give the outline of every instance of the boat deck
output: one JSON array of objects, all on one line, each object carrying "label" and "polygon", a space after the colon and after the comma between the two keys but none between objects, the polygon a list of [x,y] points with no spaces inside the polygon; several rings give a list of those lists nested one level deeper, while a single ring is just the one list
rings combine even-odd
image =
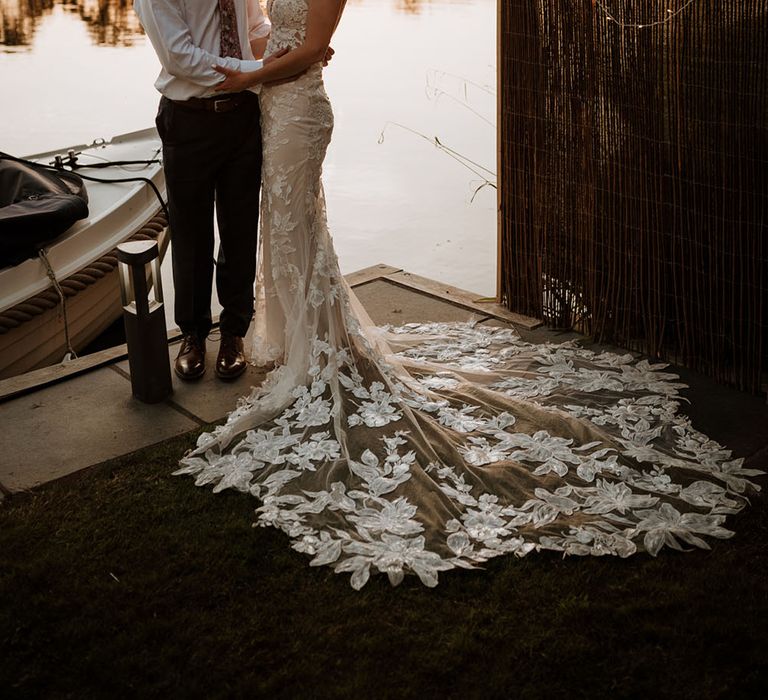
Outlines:
[{"label": "boat deck", "polygon": [[[0,381],[0,500],[12,493],[27,490],[223,419],[241,395],[263,379],[263,373],[252,367],[234,383],[219,382],[211,368],[199,382],[185,383],[174,377],[174,393],[164,402],[149,406],[132,399],[126,347],[121,345],[68,363]],[[548,329],[535,320],[517,315],[493,303],[480,302],[477,295],[382,264],[346,276],[373,320],[377,324],[473,320],[488,324],[512,324],[524,339],[534,342],[563,342],[580,336]],[[683,393],[691,402],[685,409],[696,427],[746,459],[746,467],[768,468],[768,406],[763,398],[731,390],[687,369],[675,368],[690,388]],[[209,341],[209,368],[217,348],[215,331]],[[173,359],[177,351],[178,337],[170,336],[169,353]],[[587,344],[593,348],[618,350],[609,346]]]}]

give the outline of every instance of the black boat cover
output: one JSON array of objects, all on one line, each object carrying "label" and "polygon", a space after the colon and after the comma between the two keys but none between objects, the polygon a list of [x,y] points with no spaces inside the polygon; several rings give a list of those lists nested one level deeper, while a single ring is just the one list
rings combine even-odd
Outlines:
[{"label": "black boat cover", "polygon": [[41,248],[61,235],[78,220],[88,216],[88,197],[83,180],[73,173],[61,170],[54,171],[28,164],[20,163],[0,156],[0,268],[17,264],[28,258],[35,257]]}]

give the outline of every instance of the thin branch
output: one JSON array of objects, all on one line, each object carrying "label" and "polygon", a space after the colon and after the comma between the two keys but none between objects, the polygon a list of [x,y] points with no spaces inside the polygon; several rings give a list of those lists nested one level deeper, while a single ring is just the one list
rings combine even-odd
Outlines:
[{"label": "thin branch", "polygon": [[384,142],[384,135],[387,127],[391,125],[407,131],[431,143],[471,171],[484,181],[489,179],[478,170],[484,171],[493,177],[497,177],[495,172],[468,158],[451,148],[445,145],[436,137],[430,137],[416,130],[396,122],[387,121],[379,136],[378,143],[380,144]]},{"label": "thin branch", "polygon": [[466,92],[466,86],[471,85],[487,93],[492,96],[496,97],[496,91],[491,86],[485,85],[475,82],[457,74],[452,73],[445,71],[439,71],[435,69],[431,69],[427,71],[427,83],[429,84],[430,74],[433,75],[436,80],[438,76],[445,76],[452,77],[463,83],[465,94]]},{"label": "thin branch", "polygon": [[426,87],[428,97],[430,88],[436,101],[443,97],[447,97],[471,112],[494,129],[496,128],[496,124],[492,121],[473,108],[466,102],[438,88],[431,88],[428,86]]}]

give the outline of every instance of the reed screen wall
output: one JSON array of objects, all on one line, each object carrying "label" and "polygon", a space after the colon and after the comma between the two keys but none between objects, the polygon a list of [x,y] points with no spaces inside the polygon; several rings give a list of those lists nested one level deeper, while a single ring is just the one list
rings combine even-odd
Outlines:
[{"label": "reed screen wall", "polygon": [[745,390],[758,391],[768,363],[768,244],[766,240],[768,202],[768,0],[499,0],[499,167],[500,189],[499,292],[501,300],[512,310],[544,319],[550,325],[577,329],[593,337],[686,365]]}]

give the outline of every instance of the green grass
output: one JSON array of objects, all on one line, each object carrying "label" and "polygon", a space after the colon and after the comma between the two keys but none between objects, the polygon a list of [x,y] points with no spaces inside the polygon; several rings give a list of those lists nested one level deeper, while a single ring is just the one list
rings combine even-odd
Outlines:
[{"label": "green grass", "polygon": [[378,575],[360,593],[350,589],[347,576],[308,566],[308,558],[291,550],[282,532],[251,527],[256,501],[246,495],[195,488],[191,479],[169,476],[179,456],[194,442],[187,436],[109,463],[25,495],[12,497],[0,506],[0,693],[5,697],[204,697],[275,696],[600,698],[605,697],[759,697],[768,687],[768,511],[763,497],[729,523],[738,531],[732,540],[714,543],[713,550],[684,554],[665,552],[656,560],[641,554],[628,560],[560,557],[550,553],[494,560],[485,571],[443,573],[437,589],[426,589],[412,576],[396,589]]}]

